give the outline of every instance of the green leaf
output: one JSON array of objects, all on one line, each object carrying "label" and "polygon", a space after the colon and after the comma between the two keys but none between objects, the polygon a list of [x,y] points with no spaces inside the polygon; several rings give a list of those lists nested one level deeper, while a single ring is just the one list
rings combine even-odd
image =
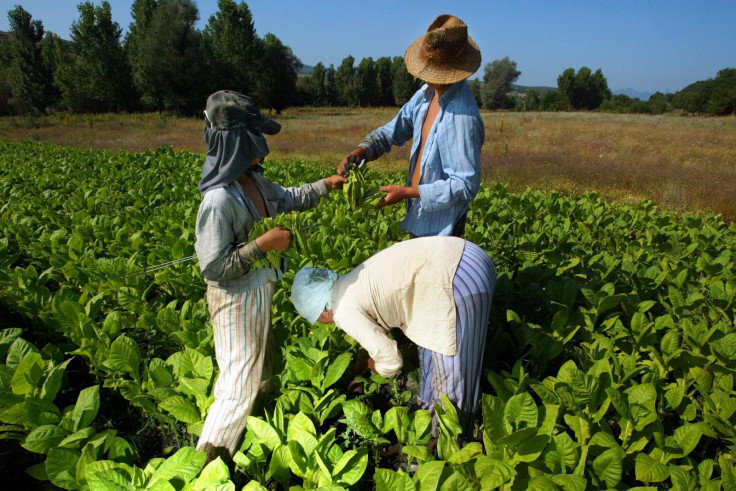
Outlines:
[{"label": "green leaf", "polygon": [[674,437],[676,442],[683,451],[683,456],[689,455],[695,448],[698,444],[702,435],[702,430],[700,424],[687,424],[677,428],[674,432]]},{"label": "green leaf", "polygon": [[512,396],[508,401],[504,409],[504,418],[508,425],[507,427],[509,431],[514,431],[529,427],[536,427],[538,418],[538,412],[537,407],[532,397],[529,393],[525,392]]},{"label": "green leaf", "polygon": [[615,488],[620,482],[622,477],[624,452],[618,446],[605,451],[593,460],[593,470],[600,480],[605,482],[609,488]]},{"label": "green leaf", "polygon": [[51,448],[48,452],[45,465],[46,469],[46,473],[50,481],[55,485],[65,489],[80,489],[76,477],[76,466],[81,454],[79,451],[66,448]]},{"label": "green leaf", "polygon": [[182,422],[191,424],[196,423],[202,420],[200,413],[196,405],[186,398],[180,395],[176,395],[163,400],[158,404],[161,408],[167,411],[178,420]]},{"label": "green leaf", "polygon": [[374,479],[376,487],[376,491],[416,491],[416,488],[412,480],[408,475],[401,471],[394,471],[382,468],[377,468],[374,475]]},{"label": "green leaf", "polygon": [[175,478],[187,483],[200,473],[206,461],[206,456],[205,452],[200,452],[191,447],[183,447],[172,456],[167,459],[154,471],[149,480],[149,488],[158,481],[168,482]]},{"label": "green leaf", "polygon": [[30,395],[39,388],[39,382],[43,376],[45,367],[45,363],[40,354],[36,352],[31,352],[26,355],[17,367],[15,372],[11,380],[11,385],[13,393],[19,395]]},{"label": "green leaf", "polygon": [[321,388],[323,391],[338,381],[350,364],[353,356],[349,353],[343,353],[335,359],[331,361],[327,369],[327,372],[323,381]]},{"label": "green leaf", "polygon": [[137,382],[139,379],[139,366],[141,362],[141,354],[139,346],[134,340],[127,336],[120,336],[113,341],[109,351],[108,358],[104,365],[115,370],[124,372],[130,374]]},{"label": "green leaf", "polygon": [[[434,490],[438,488],[445,466],[445,462],[440,460],[427,461],[420,465],[413,478],[419,490]],[[480,473],[476,471],[477,475],[481,475]]]},{"label": "green leaf", "polygon": [[578,456],[576,450],[576,445],[568,434],[563,432],[557,435],[553,440],[544,453],[544,463],[553,473],[565,473],[570,469],[574,468],[578,461]]},{"label": "green leaf", "polygon": [[657,396],[656,389],[653,384],[646,383],[631,387],[625,391],[628,396],[628,400],[631,413],[636,429],[639,431],[643,430],[647,425],[657,420],[658,416],[655,405]]},{"label": "green leaf", "polygon": [[248,416],[247,421],[247,427],[249,431],[255,434],[258,442],[267,446],[272,451],[278,446],[282,444],[281,439],[277,431],[271,425],[259,418],[251,416]]},{"label": "green leaf", "polygon": [[43,425],[36,428],[29,433],[21,443],[22,447],[34,453],[46,454],[50,448],[56,447],[69,433],[55,425]]},{"label": "green leaf", "polygon": [[272,478],[279,483],[284,489],[288,489],[288,485],[291,474],[291,454],[288,447],[284,445],[280,445],[273,451],[266,476],[267,479]]},{"label": "green leaf", "polygon": [[[475,463],[474,467],[476,475],[481,478],[482,489],[492,489],[499,488],[513,479],[516,473],[513,467],[502,461],[485,456],[479,456]],[[423,467],[430,463],[425,463],[420,468],[420,472]]]},{"label": "green leaf", "polygon": [[194,483],[193,487],[193,491],[202,491],[214,489],[218,485],[224,484],[230,482],[230,473],[228,467],[219,456],[215,459],[205,466],[201,473]]},{"label": "green leaf", "polygon": [[92,386],[82,390],[79,394],[76,404],[74,407],[72,418],[73,426],[73,431],[77,431],[90,425],[96,417],[100,406],[99,386]]},{"label": "green leaf", "polygon": [[318,443],[316,436],[316,430],[314,425],[310,418],[300,411],[297,415],[292,418],[287,429],[287,441],[298,441],[308,456],[312,454]]},{"label": "green leaf", "polygon": [[644,453],[640,453],[636,455],[635,470],[636,479],[647,483],[656,482],[661,482],[669,477],[669,468],[664,464],[657,461],[650,456]]},{"label": "green leaf", "polygon": [[347,450],[335,465],[332,472],[333,482],[340,485],[347,486],[351,486],[357,482],[363,475],[367,467],[368,461],[368,448],[361,448],[357,450]]}]

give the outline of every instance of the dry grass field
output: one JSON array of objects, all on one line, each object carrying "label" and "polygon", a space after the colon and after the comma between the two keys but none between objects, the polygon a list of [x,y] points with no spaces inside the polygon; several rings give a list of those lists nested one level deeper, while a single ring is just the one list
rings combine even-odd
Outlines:
[{"label": "dry grass field", "polygon": [[[486,129],[486,141],[482,153],[484,183],[501,181],[514,190],[530,188],[576,193],[595,189],[605,199],[627,202],[648,199],[664,209],[689,212],[708,211],[721,214],[727,221],[736,222],[736,117],[724,118],[603,114],[595,113],[505,113],[483,112]],[[173,117],[155,114],[109,115],[51,116],[30,121],[26,118],[0,118],[0,139],[15,141],[26,140],[113,151],[120,150],[133,151],[167,145],[175,149],[203,153],[207,150],[202,138],[203,123],[200,119]],[[348,109],[342,108],[290,108],[274,118],[284,125],[281,134],[268,138],[273,158],[319,161],[331,168],[369,131],[390,120],[397,112],[394,108]],[[387,170],[406,169],[409,148],[408,144],[383,157],[373,166]]]}]

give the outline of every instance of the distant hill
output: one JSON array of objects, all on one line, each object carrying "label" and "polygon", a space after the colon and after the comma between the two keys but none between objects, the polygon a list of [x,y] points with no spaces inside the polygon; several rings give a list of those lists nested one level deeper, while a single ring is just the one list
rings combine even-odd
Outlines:
[{"label": "distant hill", "polygon": [[298,74],[302,74],[309,75],[312,73],[314,67],[309,65],[302,65],[302,67],[298,72]]},{"label": "distant hill", "polygon": [[643,101],[647,101],[654,94],[650,92],[643,92],[630,88],[626,88],[624,89],[620,89],[612,90],[612,93],[615,95],[623,94],[631,98],[637,98]]},{"label": "distant hill", "polygon": [[529,89],[535,89],[538,93],[542,94],[549,91],[557,90],[557,87],[543,86],[523,86],[515,84],[512,84],[511,87],[512,92],[523,94],[527,93]]}]

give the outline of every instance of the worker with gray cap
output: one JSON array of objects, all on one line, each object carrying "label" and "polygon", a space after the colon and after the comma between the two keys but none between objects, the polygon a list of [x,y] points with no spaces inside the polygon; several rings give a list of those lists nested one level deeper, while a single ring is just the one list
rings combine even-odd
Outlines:
[{"label": "worker with gray cap", "polygon": [[253,224],[260,219],[281,213],[308,209],[315,206],[331,191],[342,187],[345,177],[336,175],[297,187],[286,188],[265,178],[262,165],[270,150],[264,135],[276,135],[281,129],[279,124],[263,115],[252,98],[233,91],[219,91],[209,96],[206,103],[204,135],[208,148],[199,187],[202,198],[197,217],[195,250],[207,287],[206,297],[210,314],[219,374],[214,390],[214,401],[209,408],[197,445],[198,450],[207,451],[209,461],[218,456],[229,459],[236,451],[257,396],[270,376],[273,354],[271,326],[271,306],[274,283],[284,273],[273,267],[250,268],[270,250],[286,251],[291,241],[291,232],[283,227],[276,227],[257,237],[250,236]]}]

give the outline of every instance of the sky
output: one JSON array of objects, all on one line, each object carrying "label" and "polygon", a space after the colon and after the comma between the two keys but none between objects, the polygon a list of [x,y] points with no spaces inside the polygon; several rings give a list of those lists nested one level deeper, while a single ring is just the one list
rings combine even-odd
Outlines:
[{"label": "sky", "polygon": [[[319,62],[337,68],[345,57],[354,56],[356,65],[365,57],[402,56],[407,47],[425,32],[438,14],[453,14],[466,22],[470,37],[480,46],[482,65],[473,77],[482,78],[485,65],[505,57],[515,62],[521,74],[515,83],[525,86],[557,86],[557,78],[566,68],[601,70],[611,90],[632,89],[646,93],[675,93],[693,82],[714,78],[719,70],[736,66],[736,1],[732,0],[536,0],[458,0],[454,2],[429,0],[246,0],[258,35],[275,34],[307,66]],[[77,7],[82,0],[0,0],[0,31],[9,31],[7,12],[19,4],[37,20],[41,20],[46,30],[68,40],[71,26],[80,17]],[[132,20],[130,12],[132,0],[109,0],[113,19],[126,33]],[[217,9],[217,0],[195,0],[201,14],[197,26],[201,30]],[[103,0],[89,0],[99,6]]]}]

